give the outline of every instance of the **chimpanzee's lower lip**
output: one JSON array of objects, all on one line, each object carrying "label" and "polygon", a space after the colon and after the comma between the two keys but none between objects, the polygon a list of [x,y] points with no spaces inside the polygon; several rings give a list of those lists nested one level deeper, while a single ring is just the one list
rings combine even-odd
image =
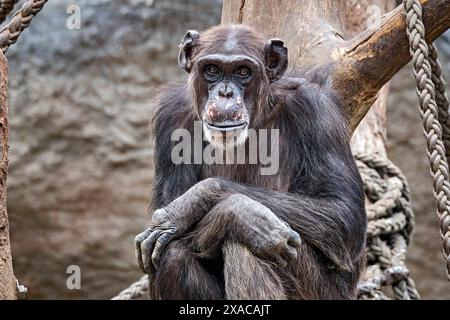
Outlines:
[{"label": "chimpanzee's lower lip", "polygon": [[224,131],[230,131],[243,129],[247,126],[247,122],[246,122],[239,124],[221,125],[214,125],[209,123],[205,121],[206,127],[211,130]]}]

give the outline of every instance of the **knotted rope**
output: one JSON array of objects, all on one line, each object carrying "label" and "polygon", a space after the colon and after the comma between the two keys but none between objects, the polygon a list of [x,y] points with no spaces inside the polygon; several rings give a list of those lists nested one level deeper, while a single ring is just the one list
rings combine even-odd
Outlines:
[{"label": "knotted rope", "polygon": [[407,35],[409,40],[413,66],[413,71],[417,84],[417,92],[420,103],[420,111],[423,121],[424,132],[427,142],[427,153],[429,158],[431,173],[433,180],[433,192],[437,205],[437,212],[440,222],[440,232],[443,243],[443,251],[447,269],[447,276],[450,281],[450,188],[448,159],[450,158],[450,120],[448,112],[449,100],[445,93],[445,83],[442,77],[442,72],[437,57],[437,51],[433,44],[428,45],[425,38],[425,30],[422,18],[422,6],[420,0],[403,0],[403,4],[407,13]]},{"label": "knotted rope", "polygon": [[387,159],[376,155],[358,154],[355,157],[358,168],[364,183],[365,194],[368,201],[366,208],[368,219],[366,255],[368,264],[366,272],[358,286],[358,299],[373,300],[389,299],[387,295],[382,291],[383,287],[390,286],[393,290],[395,299],[403,300],[418,299],[419,295],[415,288],[414,282],[409,275],[409,271],[405,265],[406,251],[414,224],[414,217],[410,204],[410,192],[406,179],[398,168]]},{"label": "knotted rope", "polygon": [[13,16],[10,21],[5,27],[0,30],[0,47],[4,54],[11,45],[15,43],[23,30],[27,28],[31,22],[33,18],[44,6],[47,0],[27,0],[23,5]]},{"label": "knotted rope", "polygon": [[122,291],[117,295],[114,297],[110,299],[112,300],[135,300],[148,296],[149,282],[147,274],[138,280]]},{"label": "knotted rope", "polygon": [[0,3],[0,24],[3,23],[6,17],[12,10],[14,6],[19,0],[1,0]]}]

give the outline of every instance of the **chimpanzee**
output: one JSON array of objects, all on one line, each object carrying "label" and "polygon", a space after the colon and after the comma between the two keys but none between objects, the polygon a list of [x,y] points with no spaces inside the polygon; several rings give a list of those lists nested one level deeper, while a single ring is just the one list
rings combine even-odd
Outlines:
[{"label": "chimpanzee", "polygon": [[[152,124],[155,141],[155,172],[150,227],[136,237],[135,244],[139,265],[150,277],[150,299],[353,299],[360,274],[365,264],[365,236],[367,221],[364,205],[363,185],[349,147],[350,134],[339,100],[325,82],[314,80],[320,78],[310,70],[305,72],[288,71],[288,50],[280,39],[266,40],[252,28],[244,25],[215,26],[201,34],[188,30],[180,45],[179,64],[189,75],[187,84],[164,86],[160,91]],[[215,152],[244,151],[245,163],[209,163],[190,161],[174,164],[172,152],[177,142],[173,138],[173,132],[182,129],[195,135],[195,123],[200,123],[204,139],[200,153],[212,146]],[[250,130],[257,132],[266,129],[279,139],[268,149],[273,153],[278,149],[278,170],[273,174],[262,174],[262,164],[248,162],[256,152],[249,147]],[[183,157],[191,160],[199,154],[194,153]]]}]

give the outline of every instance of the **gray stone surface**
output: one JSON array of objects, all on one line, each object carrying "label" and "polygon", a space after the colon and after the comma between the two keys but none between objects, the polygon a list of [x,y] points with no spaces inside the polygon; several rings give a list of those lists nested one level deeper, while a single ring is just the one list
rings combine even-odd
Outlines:
[{"label": "gray stone surface", "polygon": [[[8,197],[15,274],[29,289],[31,298],[109,298],[141,275],[134,261],[132,239],[146,224],[147,201],[152,177],[152,150],[147,126],[157,85],[167,81],[183,81],[184,75],[176,66],[177,43],[188,28],[204,29],[219,22],[221,11],[220,0],[155,0],[153,6],[149,0],[73,0],[50,1],[17,43],[8,52],[10,79],[10,171],[8,181]],[[398,74],[393,81],[388,115],[389,155],[400,166],[410,180],[417,219],[417,228],[409,255],[411,269],[424,298],[450,298],[450,291],[445,276],[425,151],[411,71],[409,67]],[[66,268],[73,264],[80,265],[82,274],[82,289],[71,291],[66,288]],[[66,29],[66,6],[77,3],[81,9],[82,30]],[[446,51],[445,68],[450,77],[450,41],[443,45]]]}]

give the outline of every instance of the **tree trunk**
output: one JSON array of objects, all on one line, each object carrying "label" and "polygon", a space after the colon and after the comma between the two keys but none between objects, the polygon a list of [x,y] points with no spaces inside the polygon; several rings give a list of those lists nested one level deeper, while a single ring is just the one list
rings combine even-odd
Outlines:
[{"label": "tree trunk", "polygon": [[8,159],[8,117],[7,94],[7,75],[8,69],[6,59],[2,53],[0,53],[0,300],[5,299],[16,299],[15,284],[15,280],[12,267],[12,262],[9,235],[9,228],[7,212],[6,197],[6,186]]},{"label": "tree trunk", "polygon": [[[268,37],[278,37],[284,40],[289,50],[289,62],[291,66],[299,67],[329,65],[329,72],[322,75],[342,100],[352,133],[360,123],[360,126],[353,138],[352,145],[354,152],[378,153],[385,156],[385,113],[388,90],[387,82],[409,61],[409,49],[405,28],[406,19],[402,8],[398,7],[393,11],[395,0],[275,0],[267,1],[245,0],[224,0],[222,23],[241,23],[253,26]],[[427,29],[427,40],[432,41],[450,27],[450,0],[421,0],[424,7],[424,22]],[[375,13],[383,14],[391,10],[390,13],[376,21],[363,32]],[[361,124],[361,120],[365,117],[371,106],[372,110]]]}]

